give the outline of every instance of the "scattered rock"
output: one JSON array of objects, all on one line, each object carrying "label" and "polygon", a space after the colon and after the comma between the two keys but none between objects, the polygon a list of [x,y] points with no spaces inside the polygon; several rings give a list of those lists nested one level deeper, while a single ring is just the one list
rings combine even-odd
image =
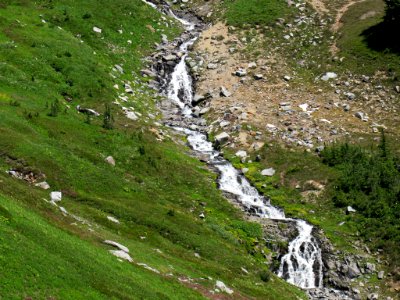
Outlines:
[{"label": "scattered rock", "polygon": [[382,280],[384,277],[384,271],[382,271],[378,272],[378,276],[377,274],[378,279]]},{"label": "scattered rock", "polygon": [[321,80],[325,81],[329,81],[328,80],[337,78],[337,74],[333,72],[328,72],[322,76],[321,79]]},{"label": "scattered rock", "polygon": [[357,211],[355,209],[350,206],[349,205],[346,209],[346,214],[356,213],[355,212]]},{"label": "scattered rock", "polygon": [[77,105],[76,108],[78,112],[83,113],[90,115],[93,115],[97,117],[101,114],[92,109],[86,108],[84,108],[79,105]]},{"label": "scattered rock", "polygon": [[226,293],[230,295],[233,294],[233,290],[229,288],[221,281],[218,281],[217,279],[215,287],[222,292]]},{"label": "scattered rock", "polygon": [[62,192],[56,191],[54,191],[50,193],[50,198],[52,202],[60,202],[62,199]]},{"label": "scattered rock", "polygon": [[44,182],[46,181],[35,184],[35,186],[43,189],[46,190],[50,189],[50,185],[46,182]]},{"label": "scattered rock", "polygon": [[210,63],[207,65],[207,69],[212,70],[214,70],[218,68],[218,65],[213,63]]},{"label": "scattered rock", "polygon": [[114,217],[110,216],[107,216],[107,219],[112,222],[119,224],[120,224],[120,221]]},{"label": "scattered rock", "polygon": [[255,80],[261,80],[265,77],[261,74],[255,74],[254,77]]},{"label": "scattered rock", "polygon": [[379,299],[379,295],[376,293],[372,293],[367,296],[367,300],[377,300]]},{"label": "scattered rock", "polygon": [[221,86],[220,89],[220,96],[225,97],[230,97],[232,94],[223,86]]},{"label": "scattered rock", "polygon": [[219,134],[215,137],[215,143],[220,146],[224,145],[225,144],[229,141],[230,137],[228,133],[224,132],[223,132]]},{"label": "scattered rock", "polygon": [[102,29],[99,28],[94,26],[93,29],[94,32],[98,33],[102,33]]},{"label": "scattered rock", "polygon": [[105,158],[105,161],[109,164],[113,166],[117,165],[116,164],[115,159],[111,156],[109,156]]},{"label": "scattered rock", "polygon": [[125,253],[129,253],[129,249],[127,247],[120,244],[114,241],[108,240],[103,241],[104,244],[110,245],[117,248],[122,251],[127,252]]},{"label": "scattered rock", "polygon": [[398,93],[400,93],[400,86],[395,86],[395,91]]},{"label": "scattered rock", "polygon": [[121,250],[109,250],[109,252],[113,254],[115,256],[121,259],[126,260],[130,262],[133,262],[133,260],[129,254]]},{"label": "scattered rock", "polygon": [[269,169],[265,169],[261,171],[261,175],[266,176],[270,176],[270,177],[274,175],[276,172],[276,170],[272,168],[267,168]]},{"label": "scattered rock", "polygon": [[367,115],[362,112],[356,112],[355,114],[355,118],[356,117],[360,119],[365,122],[367,122],[369,119]]},{"label": "scattered rock", "polygon": [[291,77],[286,75],[285,77],[284,75],[283,79],[286,81],[290,81],[292,78]]},{"label": "scattered rock", "polygon": [[241,68],[239,69],[235,72],[235,75],[239,77],[243,77],[247,75],[247,71],[244,69]]},{"label": "scattered rock", "polygon": [[243,150],[239,150],[241,151],[237,151],[235,155],[240,158],[246,158],[247,156],[247,152]]}]

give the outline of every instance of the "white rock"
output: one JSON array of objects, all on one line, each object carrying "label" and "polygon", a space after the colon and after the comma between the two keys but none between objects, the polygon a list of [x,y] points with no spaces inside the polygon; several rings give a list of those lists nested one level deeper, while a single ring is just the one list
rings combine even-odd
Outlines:
[{"label": "white rock", "polygon": [[97,33],[102,33],[102,29],[101,29],[97,27],[93,27],[93,31]]},{"label": "white rock", "polygon": [[127,247],[120,244],[114,241],[108,240],[103,241],[104,244],[110,245],[115,247],[124,252],[129,253],[129,249]]},{"label": "white rock", "polygon": [[107,216],[107,219],[112,222],[119,224],[120,224],[120,221],[114,217],[110,216]]},{"label": "white rock", "polygon": [[275,169],[271,168],[267,168],[269,169],[265,169],[261,171],[261,175],[266,176],[272,176],[276,173]]},{"label": "white rock", "polygon": [[109,250],[109,252],[113,254],[115,256],[121,259],[126,260],[130,262],[133,262],[133,260],[129,254],[121,250]]},{"label": "white rock", "polygon": [[41,188],[45,190],[50,189],[50,185],[46,182],[42,182],[35,184],[35,186]]},{"label": "white rock", "polygon": [[223,292],[224,292],[231,295],[232,293],[233,295],[233,290],[229,288],[221,281],[218,281],[217,279],[216,284],[216,288]]},{"label": "white rock", "polygon": [[302,112],[307,112],[308,104],[304,103],[306,104],[302,104],[298,106],[304,111]]},{"label": "white rock", "polygon": [[50,193],[50,198],[52,202],[58,202],[62,200],[62,192],[56,191],[54,191]]},{"label": "white rock", "polygon": [[218,145],[222,145],[228,142],[230,137],[226,132],[223,132],[219,134],[215,137],[215,141]]},{"label": "white rock", "polygon": [[291,77],[286,75],[285,77],[284,75],[283,79],[286,81],[290,81],[291,79]]},{"label": "white rock", "polygon": [[240,158],[246,158],[247,156],[247,152],[243,150],[239,150],[241,151],[237,151],[235,155]]},{"label": "white rock", "polygon": [[357,211],[355,209],[350,206],[348,206],[346,210],[348,214],[349,213],[354,213]]},{"label": "white rock", "polygon": [[137,265],[144,267],[146,269],[158,274],[161,274],[159,273],[161,272],[156,269],[151,267],[146,264],[142,263],[137,263]]},{"label": "white rock", "polygon": [[59,208],[61,212],[65,215],[69,215],[68,214],[67,210],[63,207],[60,206]]},{"label": "white rock", "polygon": [[138,117],[136,113],[132,111],[125,111],[125,114],[127,118],[134,121],[138,120]]},{"label": "white rock", "polygon": [[116,163],[114,158],[111,156],[109,156],[105,158],[105,161],[109,164],[113,166],[115,166]]},{"label": "white rock", "polygon": [[321,79],[321,80],[325,81],[329,81],[328,80],[337,78],[337,74],[333,72],[328,72],[322,76]]}]

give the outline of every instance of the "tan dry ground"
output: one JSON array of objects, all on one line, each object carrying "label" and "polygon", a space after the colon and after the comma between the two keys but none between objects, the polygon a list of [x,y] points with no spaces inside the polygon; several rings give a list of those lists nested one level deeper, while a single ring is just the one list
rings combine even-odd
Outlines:
[{"label": "tan dry ground", "polygon": [[[210,62],[219,62],[219,67],[214,70],[207,70],[201,75],[197,84],[197,92],[201,94],[212,90],[214,97],[210,103],[212,110],[208,116],[210,122],[223,119],[226,111],[233,107],[240,107],[242,112],[248,113],[240,120],[227,120],[234,124],[249,124],[263,132],[266,128],[267,124],[271,124],[286,132],[290,126],[290,130],[298,131],[297,138],[309,138],[314,137],[314,145],[316,145],[315,137],[320,137],[320,142],[332,141],[347,135],[366,133],[372,133],[371,122],[381,123],[381,115],[374,116],[372,111],[380,111],[376,109],[367,111],[371,121],[365,123],[353,115],[358,111],[365,111],[365,107],[358,107],[358,102],[351,103],[351,112],[345,112],[342,107],[342,102],[338,95],[326,89],[322,89],[316,84],[315,86],[296,84],[283,80],[283,76],[290,73],[279,53],[270,53],[268,57],[260,58],[256,61],[257,66],[254,70],[248,68],[249,61],[239,51],[233,54],[229,53],[229,48],[232,41],[239,49],[243,46],[237,35],[228,32],[228,28],[221,22],[204,31],[194,50],[206,58],[205,66]],[[241,145],[247,147],[254,142],[250,132],[242,131],[239,139]],[[283,102],[289,102],[295,113],[291,115],[280,115],[281,110],[279,104]],[[232,75],[238,68],[245,68],[248,72],[245,82],[241,83],[241,78]],[[219,97],[220,86],[226,87],[233,95],[229,97]],[[299,105],[307,103],[312,113],[303,112]],[[265,78],[261,80],[253,79],[253,74],[262,74]],[[314,134],[303,132],[301,128],[310,128]],[[215,37],[224,36],[223,41]],[[331,135],[332,131],[337,131],[337,135]]]}]

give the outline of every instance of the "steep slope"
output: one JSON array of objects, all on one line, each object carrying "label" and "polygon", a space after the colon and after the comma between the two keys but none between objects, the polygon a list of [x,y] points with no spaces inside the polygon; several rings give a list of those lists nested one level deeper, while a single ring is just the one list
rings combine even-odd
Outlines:
[{"label": "steep slope", "polygon": [[[305,294],[266,271],[265,263],[268,252],[259,225],[243,221],[242,213],[227,202],[216,188],[215,177],[198,161],[188,156],[179,136],[171,137],[169,131],[158,124],[158,113],[154,106],[159,97],[144,84],[152,79],[140,74],[144,58],[163,37],[171,39],[182,30],[175,21],[159,14],[141,1],[116,0],[112,2],[91,0],[80,3],[70,0],[50,1],[3,1],[0,5],[0,188],[1,271],[0,299],[194,299],[208,297],[219,299],[236,298],[295,299]],[[117,248],[104,244],[105,239],[127,246],[132,262],[120,261],[108,252]],[[233,296],[216,290],[216,280],[221,280],[234,291]],[[55,205],[49,201],[51,191],[62,191],[62,200]],[[35,184],[47,182],[51,189],[45,190]]]}]

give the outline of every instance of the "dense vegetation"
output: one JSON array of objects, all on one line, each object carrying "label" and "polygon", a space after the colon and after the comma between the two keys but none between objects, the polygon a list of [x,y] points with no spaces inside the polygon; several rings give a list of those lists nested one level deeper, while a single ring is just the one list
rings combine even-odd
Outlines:
[{"label": "dense vegetation", "polygon": [[387,146],[385,135],[382,133],[382,139],[378,149],[368,149],[346,143],[335,145],[324,150],[321,155],[324,163],[339,170],[340,174],[335,181],[332,193],[332,199],[335,205],[339,207],[351,206],[357,210],[357,214],[353,217],[358,219],[358,229],[365,239],[373,242],[372,244],[377,248],[382,248],[392,258],[393,266],[398,266],[400,259],[400,250],[398,246],[400,243],[400,160],[392,155]]}]

